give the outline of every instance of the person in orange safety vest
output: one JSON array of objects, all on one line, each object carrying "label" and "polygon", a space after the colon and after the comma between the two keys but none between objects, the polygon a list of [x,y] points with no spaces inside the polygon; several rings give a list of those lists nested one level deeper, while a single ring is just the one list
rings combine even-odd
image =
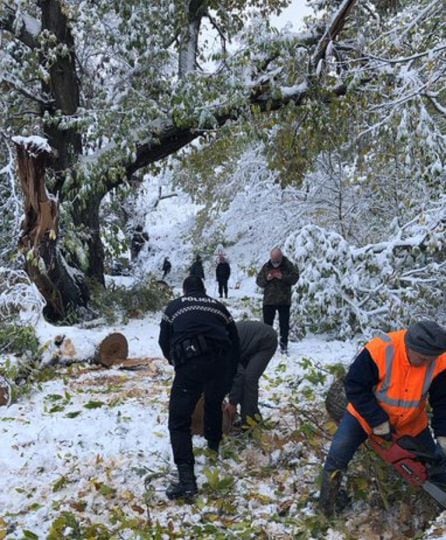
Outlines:
[{"label": "person in orange safety vest", "polygon": [[[433,321],[424,320],[411,325],[408,329],[388,333],[369,342],[356,358],[350,368],[345,380],[346,395],[349,403],[333,440],[324,466],[319,503],[320,510],[329,518],[335,511],[342,475],[359,446],[372,434],[390,441],[393,433],[397,436],[410,435],[429,451],[435,453],[441,451],[446,454],[446,330]],[[438,443],[438,447],[432,438],[426,409],[428,401],[432,409],[431,426]]]}]

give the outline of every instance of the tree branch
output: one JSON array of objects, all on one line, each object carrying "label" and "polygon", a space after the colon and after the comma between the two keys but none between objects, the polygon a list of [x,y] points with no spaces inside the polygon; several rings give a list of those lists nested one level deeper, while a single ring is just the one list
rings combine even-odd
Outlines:
[{"label": "tree branch", "polygon": [[317,70],[317,67],[320,61],[324,58],[327,47],[330,42],[333,41],[342,30],[345,24],[347,17],[354,6],[357,0],[343,0],[343,1],[338,10],[334,15],[330,23],[327,27],[314,52],[311,58],[311,63],[313,70]]},{"label": "tree branch", "polygon": [[[138,170],[170,155],[188,144],[205,132],[205,130],[195,127],[176,127],[173,122],[158,133],[148,142],[142,144],[137,148],[135,160],[125,166],[127,178],[129,178]],[[253,89],[248,103],[248,107],[255,107],[262,112],[269,112],[278,110],[291,102],[300,106],[312,90],[310,84],[305,82],[294,87],[282,89],[281,95],[272,95],[268,85],[263,84],[262,88],[268,87],[265,91],[256,92],[257,89]],[[215,109],[212,112],[217,126],[221,127],[228,121],[237,119],[241,114],[240,109],[231,111]],[[327,102],[346,93],[347,87],[342,84],[326,92],[322,100]],[[118,179],[106,185],[111,189],[117,187],[125,179]]]},{"label": "tree branch", "polygon": [[3,5],[3,14],[0,15],[0,29],[8,32],[12,34],[24,44],[32,49],[36,48],[38,45],[36,37],[40,31],[40,22],[29,16],[18,21],[14,10],[11,6]]}]

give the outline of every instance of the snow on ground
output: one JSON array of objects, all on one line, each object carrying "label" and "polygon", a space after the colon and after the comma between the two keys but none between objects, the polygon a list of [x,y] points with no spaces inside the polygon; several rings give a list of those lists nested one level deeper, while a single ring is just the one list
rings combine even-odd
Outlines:
[{"label": "snow on ground", "polygon": [[[167,427],[168,390],[172,379],[172,369],[161,356],[157,343],[159,314],[142,320],[131,320],[128,325],[93,329],[69,327],[55,327],[40,321],[37,331],[42,342],[50,342],[56,335],[64,334],[80,347],[79,354],[89,356],[97,344],[110,332],[121,331],[129,339],[129,357],[153,357],[153,369],[136,371],[110,370],[84,363],[58,369],[54,378],[41,384],[8,408],[0,409],[0,430],[1,434],[0,461],[3,485],[9,487],[0,492],[0,515],[9,530],[8,538],[22,538],[27,530],[45,539],[58,516],[73,514],[83,523],[101,523],[111,531],[119,529],[132,537],[132,527],[125,523],[118,509],[129,519],[136,519],[140,528],[148,520],[143,477],[148,473],[154,474],[155,504],[151,510],[151,519],[167,526],[171,519],[175,529],[182,526],[176,517],[178,509],[196,527],[201,526],[206,512],[204,507],[201,517],[188,507],[166,502],[164,496],[165,472],[173,470]],[[302,376],[299,360],[304,357],[323,363],[337,361],[348,362],[354,353],[354,347],[348,344],[310,337],[299,343],[291,343],[289,358],[276,354],[269,366],[261,385],[261,399],[265,414],[273,424],[281,421],[281,403],[288,404],[287,385]],[[267,480],[257,482],[256,497],[247,505],[252,518],[252,531],[269,528],[268,516],[277,506],[271,486]],[[299,447],[285,442],[271,456],[257,451],[254,442],[247,441],[246,458],[251,467],[269,467],[282,459],[284,451],[294,455]],[[243,301],[246,290],[229,291],[235,297],[227,302],[236,316],[246,311]],[[197,455],[197,472],[200,485],[209,482],[205,474],[207,456]],[[253,490],[252,481],[247,477],[241,481],[242,492]],[[232,466],[243,469],[243,463],[228,459]],[[203,448],[205,440],[196,437],[195,446]],[[233,451],[229,438],[224,450],[230,455]],[[282,525],[273,524],[271,534],[282,529]],[[213,514],[212,504],[206,499],[205,504]],[[220,489],[217,481],[208,491]]]},{"label": "snow on ground", "polygon": [[[203,438],[195,436],[196,471],[201,492],[193,505],[167,501],[164,491],[174,472],[167,429],[168,394],[174,371],[161,356],[157,341],[160,313],[122,325],[92,327],[55,327],[41,320],[35,327],[42,343],[47,344],[46,360],[54,354],[54,337],[64,335],[74,343],[78,358],[92,358],[99,342],[110,332],[123,332],[129,343],[129,357],[153,357],[149,368],[136,371],[102,368],[85,362],[57,368],[49,381],[38,384],[8,408],[0,408],[0,464],[3,488],[0,492],[0,539],[162,539],[166,538],[247,539],[398,539],[419,537],[437,513],[427,496],[393,480],[382,487],[384,469],[363,449],[349,470],[349,492],[354,500],[338,519],[328,524],[316,511],[317,479],[335,427],[325,412],[323,398],[332,378],[329,367],[339,362],[348,365],[358,350],[359,343],[334,340],[328,336],[310,336],[290,344],[288,358],[276,353],[260,382],[260,403],[265,425],[226,437],[217,463],[209,459]],[[174,268],[167,280],[177,293],[193,257],[193,243],[188,236],[194,225],[198,208],[179,195],[162,201],[147,217],[151,250],[140,255],[140,274],[151,271],[159,275],[163,257],[169,254]],[[250,260],[242,243],[227,248],[232,268],[228,306],[235,318],[261,318],[261,298],[250,268],[256,261]],[[205,258],[206,285],[209,295],[216,295],[213,255]],[[441,514],[424,538],[440,538],[446,531],[446,521]],[[106,282],[131,288],[136,277],[109,276]],[[267,260],[271,245],[254,246],[260,260]]]},{"label": "snow on ground", "polygon": [[[38,538],[298,538],[408,538],[407,534],[398,532],[398,516],[377,514],[373,525],[360,516],[369,516],[365,503],[359,503],[360,512],[352,508],[331,531],[315,511],[316,479],[331,436],[332,427],[323,409],[322,398],[331,377],[317,384],[314,375],[335,362],[349,363],[357,350],[357,344],[332,340],[327,337],[312,336],[290,344],[289,356],[275,355],[261,380],[260,399],[265,428],[253,428],[249,434],[234,434],[226,437],[218,463],[212,463],[204,450],[205,440],[194,436],[197,463],[196,468],[201,494],[193,505],[167,501],[163,492],[174,471],[167,430],[168,393],[172,378],[172,369],[161,356],[157,342],[159,314],[141,320],[131,320],[127,325],[94,329],[62,328],[40,323],[37,329],[42,340],[49,340],[61,332],[86,347],[81,352],[87,352],[107,334],[113,331],[123,331],[129,342],[129,357],[154,357],[151,369],[135,371],[109,370],[83,363],[58,369],[54,378],[41,384],[8,408],[0,409],[0,464],[4,489],[0,491],[0,539],[2,526],[8,530],[7,539]],[[244,288],[230,291],[229,308],[236,317],[247,311]],[[377,527],[393,531],[390,535],[372,533]]]}]

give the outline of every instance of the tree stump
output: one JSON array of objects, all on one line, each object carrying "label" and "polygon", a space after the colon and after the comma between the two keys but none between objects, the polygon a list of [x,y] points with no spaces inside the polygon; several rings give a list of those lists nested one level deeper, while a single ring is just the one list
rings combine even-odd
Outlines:
[{"label": "tree stump", "polygon": [[[192,423],[191,430],[193,435],[199,435],[204,436],[204,398],[205,397],[201,396],[195,408],[192,418]],[[223,422],[222,429],[224,434],[227,435],[230,431],[232,424],[229,415],[224,408],[224,403],[222,404],[223,412]]]},{"label": "tree stump", "polygon": [[343,377],[334,381],[328,390],[325,402],[326,409],[329,415],[336,423],[340,423],[341,420],[345,412],[348,402],[345,392],[344,384],[345,378]]},{"label": "tree stump", "polygon": [[95,356],[95,362],[109,368],[114,364],[121,362],[127,359],[128,353],[128,343],[126,337],[120,333],[111,333],[98,346]]},{"label": "tree stump", "polygon": [[11,402],[12,396],[12,390],[10,385],[8,381],[4,376],[0,375],[0,406],[9,406]]}]

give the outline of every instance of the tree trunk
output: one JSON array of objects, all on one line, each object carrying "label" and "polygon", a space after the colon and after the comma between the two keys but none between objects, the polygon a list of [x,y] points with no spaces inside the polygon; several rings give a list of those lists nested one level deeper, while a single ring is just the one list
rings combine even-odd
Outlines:
[{"label": "tree trunk", "polygon": [[[80,93],[75,61],[74,42],[69,21],[59,0],[41,0],[41,27],[56,37],[56,41],[51,43],[42,58],[43,64],[48,53],[54,59],[49,66],[49,81],[43,84],[43,90],[52,97],[52,102],[43,112],[47,113],[50,120],[44,123],[44,130],[50,145],[56,151],[51,164],[54,181],[53,193],[63,202],[65,181],[68,176],[74,177],[74,184],[76,184],[75,167],[82,153],[81,137],[76,128],[67,127],[65,122],[58,121],[56,115],[62,115],[61,120],[76,114],[79,106]],[[85,251],[87,263],[82,264],[76,254],[69,252],[69,260],[85,274],[104,286],[104,250],[100,235],[99,209],[102,196],[92,192],[75,202],[72,213],[72,217]],[[59,50],[62,44],[67,54],[60,54]]]},{"label": "tree trunk", "polygon": [[45,139],[27,138],[14,138],[17,148],[18,172],[25,201],[25,218],[22,224],[22,232],[19,242],[20,247],[25,256],[25,269],[31,279],[47,302],[44,313],[49,320],[55,321],[63,319],[69,309],[75,309],[80,306],[86,306],[88,299],[88,291],[81,275],[71,271],[58,249],[57,244],[59,209],[58,201],[47,192],[44,179],[46,163],[51,151]]},{"label": "tree trunk", "polygon": [[87,276],[93,279],[103,286],[105,286],[104,271],[104,250],[100,234],[100,226],[99,211],[102,195],[95,194],[91,194],[89,199],[81,202],[79,206],[75,205],[73,213],[73,221],[79,233],[77,237],[81,240],[86,257],[86,261],[82,266],[81,261],[75,259],[76,265],[80,267],[85,272]]},{"label": "tree trunk", "polygon": [[180,79],[184,78],[187,74],[195,71],[198,47],[198,43],[201,21],[206,9],[206,3],[201,0],[191,0],[186,3],[187,21],[180,37],[179,60],[179,65],[178,74]]},{"label": "tree trunk", "polygon": [[[61,120],[55,118],[56,114],[66,116],[75,115],[79,106],[79,86],[75,63],[74,42],[69,23],[59,0],[41,0],[41,28],[57,38],[55,42],[48,40],[47,49],[42,56],[41,62],[48,67],[50,76],[48,82],[43,82],[43,91],[52,97],[51,103],[41,112],[49,114],[49,121],[44,121],[44,130],[49,142],[50,146],[56,150],[52,165],[56,181],[53,192],[62,194],[62,190],[67,174],[78,160],[82,152],[81,136],[74,127],[61,126]],[[62,47],[66,53],[60,53]],[[55,58],[48,62],[48,57]]]}]

